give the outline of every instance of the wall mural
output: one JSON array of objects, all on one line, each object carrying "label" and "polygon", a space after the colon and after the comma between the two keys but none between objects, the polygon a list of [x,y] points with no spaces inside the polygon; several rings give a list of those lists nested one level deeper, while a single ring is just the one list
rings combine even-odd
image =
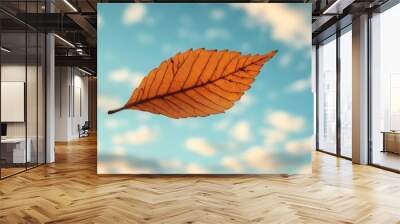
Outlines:
[{"label": "wall mural", "polygon": [[243,3],[226,4],[187,3],[177,4],[136,3],[108,4],[102,2],[98,7],[98,174],[281,174],[310,173],[313,126],[313,96],[311,90],[311,4]]}]

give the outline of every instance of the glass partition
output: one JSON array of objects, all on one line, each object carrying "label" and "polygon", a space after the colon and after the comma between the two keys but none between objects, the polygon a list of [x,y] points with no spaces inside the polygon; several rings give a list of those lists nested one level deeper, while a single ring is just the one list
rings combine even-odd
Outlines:
[{"label": "glass partition", "polygon": [[46,159],[45,131],[45,106],[46,106],[45,102],[46,96],[45,97],[46,92],[45,90],[46,86],[45,81],[46,81],[45,76],[45,69],[46,61],[45,63],[46,58],[45,45],[46,43],[45,34],[41,33],[38,33],[38,56],[37,73],[38,71],[37,78],[37,124],[37,153],[38,153],[37,157],[37,161],[39,165],[44,164]]},{"label": "glass partition", "polygon": [[318,145],[320,150],[336,154],[336,75],[336,39],[335,35],[324,43],[319,45],[317,55],[318,53],[318,123]]},{"label": "glass partition", "polygon": [[371,131],[372,148],[370,158],[373,164],[396,170],[400,170],[400,94],[400,66],[398,54],[400,50],[399,40],[400,34],[396,28],[400,19],[400,3],[384,12],[373,16],[371,20],[372,37],[371,62],[372,67],[371,78],[371,111],[370,115],[371,125]]},{"label": "glass partition", "polygon": [[340,152],[342,156],[350,158],[352,157],[352,35],[351,26],[344,30],[340,37],[340,102]]},{"label": "glass partition", "polygon": [[38,129],[38,101],[37,103],[38,93],[37,83],[38,77],[38,65],[37,67],[38,59],[38,51],[37,47],[38,37],[37,33],[33,32],[28,32],[27,35],[27,96],[26,100],[27,108],[26,106],[27,114],[27,151],[30,151],[30,160],[27,164],[28,169],[37,165],[38,151],[37,153],[38,147],[37,135]]},{"label": "glass partition", "polygon": [[[45,66],[46,53],[45,50],[46,39],[44,34],[32,27],[18,20],[7,14],[0,12],[0,45],[1,49],[0,64],[0,90],[1,95],[0,100],[1,141],[0,148],[0,177],[1,179],[37,166],[46,162],[45,161]],[[39,13],[43,12],[44,1],[20,1],[18,2],[0,2],[0,7],[5,6],[15,9],[17,13]]]},{"label": "glass partition", "polygon": [[26,120],[26,92],[27,88],[26,81],[27,69],[26,62],[27,58],[26,37],[26,32],[3,33],[1,35],[2,54],[1,59],[1,108],[1,127],[2,131],[1,142],[1,153],[2,167],[1,174],[3,178],[25,170],[27,162],[31,162],[31,152],[28,147],[27,151],[26,136],[27,131]]}]

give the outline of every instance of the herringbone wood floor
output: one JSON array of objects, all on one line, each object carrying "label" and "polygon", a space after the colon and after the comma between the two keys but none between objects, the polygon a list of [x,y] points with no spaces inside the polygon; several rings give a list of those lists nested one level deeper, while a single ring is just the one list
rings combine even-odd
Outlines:
[{"label": "herringbone wood floor", "polygon": [[348,161],[320,153],[314,152],[313,175],[275,176],[113,176],[96,176],[96,139],[91,137],[67,144],[58,144],[55,164],[40,167],[7,179],[0,181],[0,223],[153,223],[324,223],[400,223],[400,175],[381,170],[373,167],[353,165]]}]

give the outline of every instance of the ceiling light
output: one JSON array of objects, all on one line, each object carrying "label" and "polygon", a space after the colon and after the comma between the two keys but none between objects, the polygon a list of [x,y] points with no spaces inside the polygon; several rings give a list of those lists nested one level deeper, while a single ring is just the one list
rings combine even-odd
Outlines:
[{"label": "ceiling light", "polygon": [[75,45],[65,39],[60,36],[56,34],[53,35],[65,43],[73,48],[75,48]]},{"label": "ceiling light", "polygon": [[326,14],[331,13],[331,10],[336,8],[338,3],[341,1],[339,0],[337,0],[332,4],[325,10],[324,11],[322,14]]},{"label": "ceiling light", "polygon": [[84,51],[83,53],[83,49],[79,48],[77,48],[76,51],[78,55],[83,55]]},{"label": "ceiling light", "polygon": [[342,14],[344,9],[346,8],[354,2],[356,0],[337,0],[327,8],[322,14],[326,15],[327,14]]},{"label": "ceiling light", "polygon": [[85,70],[78,67],[78,71],[79,70],[84,73],[90,76],[91,76],[93,75],[89,72]]},{"label": "ceiling light", "polygon": [[78,11],[68,0],[64,0],[64,3],[68,5],[74,12],[78,12]]},{"label": "ceiling light", "polygon": [[7,53],[10,53],[12,51],[4,47],[1,47],[1,51],[3,51]]}]

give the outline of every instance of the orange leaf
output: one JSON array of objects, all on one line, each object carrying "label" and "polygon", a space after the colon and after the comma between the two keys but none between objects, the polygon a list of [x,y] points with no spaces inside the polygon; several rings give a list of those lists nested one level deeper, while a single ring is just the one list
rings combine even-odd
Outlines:
[{"label": "orange leaf", "polygon": [[263,55],[243,55],[239,52],[224,50],[223,51],[199,49],[194,50],[190,49],[183,53],[179,53],[167,60],[162,62],[160,66],[152,70],[142,81],[139,86],[134,90],[132,95],[126,104],[122,107],[108,112],[110,114],[126,109],[135,109],[163,115],[173,118],[181,118],[203,116],[214,114],[222,113],[233,106],[235,102],[239,100],[246,90],[248,90],[265,63],[275,55],[278,51],[273,51]]}]

